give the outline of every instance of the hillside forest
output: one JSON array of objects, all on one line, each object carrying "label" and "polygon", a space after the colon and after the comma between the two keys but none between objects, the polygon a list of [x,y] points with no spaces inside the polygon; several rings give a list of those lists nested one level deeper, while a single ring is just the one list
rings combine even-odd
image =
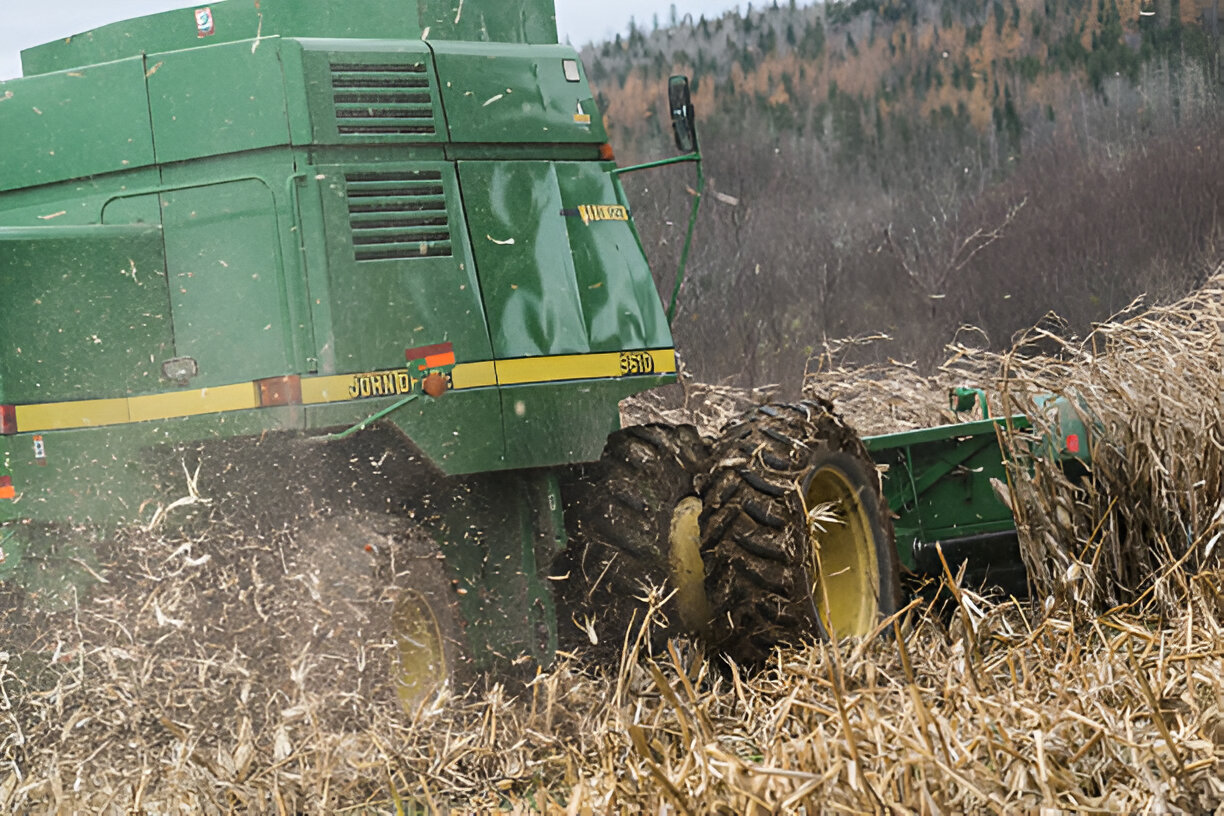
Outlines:
[{"label": "hillside forest", "polygon": [[[811,5],[775,0],[709,19],[671,14],[632,23],[628,35],[584,48],[584,59],[621,164],[674,154],[665,95],[666,77],[677,72],[691,76],[707,175],[697,233],[673,329],[688,372],[699,379],[750,387],[778,384],[783,394],[797,390],[806,366],[837,339],[885,335],[850,351],[862,361],[890,358],[928,368],[942,360],[949,341],[1004,349],[1016,332],[1057,314],[1069,331],[1083,332],[1144,296],[1147,303],[1167,302],[1196,287],[1224,258],[1224,144],[1219,133],[1221,80],[1218,0],[864,0]],[[693,192],[691,165],[623,176],[661,291],[671,292]]]}]

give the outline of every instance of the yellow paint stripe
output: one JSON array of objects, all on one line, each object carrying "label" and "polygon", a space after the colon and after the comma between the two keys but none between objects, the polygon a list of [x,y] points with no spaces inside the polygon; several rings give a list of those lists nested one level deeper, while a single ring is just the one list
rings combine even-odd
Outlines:
[{"label": "yellow paint stripe", "polygon": [[258,396],[255,383],[247,383],[206,388],[197,390],[122,398],[16,406],[17,426],[23,432],[30,432],[101,426],[258,408]]},{"label": "yellow paint stripe", "polygon": [[649,352],[655,364],[655,374],[675,374],[677,369],[674,349],[664,349],[662,350],[653,350]]},{"label": "yellow paint stripe", "polygon": [[258,387],[252,382],[206,388],[192,391],[167,393],[129,398],[129,421],[133,422],[165,419],[221,412],[252,409],[259,406]]},{"label": "yellow paint stripe", "polygon": [[485,362],[457,364],[452,370],[451,374],[453,386],[457,390],[493,386],[497,384],[497,377],[495,364],[490,361]]},{"label": "yellow paint stripe", "polygon": [[[451,373],[454,390],[509,385],[600,378],[621,378],[621,352],[607,353],[566,355],[511,360],[462,363],[454,366]],[[379,372],[301,378],[302,402],[309,405],[351,400],[349,388],[355,377]],[[675,358],[673,349],[631,353],[648,353],[654,362],[654,375],[675,373]]]},{"label": "yellow paint stripe", "polygon": [[351,399],[350,392],[350,386],[357,375],[351,374],[301,378],[302,403],[309,405],[340,401]]},{"label": "yellow paint stripe", "polygon": [[[259,407],[258,385],[251,382],[193,390],[124,398],[78,401],[15,406],[18,431],[29,432],[92,427],[251,409]],[[655,375],[676,373],[674,350],[666,349],[642,352],[579,354],[457,364],[450,373],[455,390],[497,386],[622,377],[621,354],[650,354]],[[302,404],[311,405],[351,400],[350,387],[356,374],[301,378]]]},{"label": "yellow paint stripe", "polygon": [[30,405],[19,405],[15,407],[16,420],[19,431],[26,432],[43,431],[98,426],[125,423],[129,421],[128,399],[124,398],[88,400]]},{"label": "yellow paint stripe", "polygon": [[619,356],[611,354],[595,354],[591,355],[571,355],[496,361],[498,383],[507,385],[620,376]]},{"label": "yellow paint stripe", "polygon": [[[621,360],[623,352],[567,355],[496,361],[497,381],[502,385],[510,385],[601,378],[618,378],[622,376]],[[647,351],[654,363],[653,375],[675,373],[674,350]],[[626,352],[631,355],[644,352]]]}]

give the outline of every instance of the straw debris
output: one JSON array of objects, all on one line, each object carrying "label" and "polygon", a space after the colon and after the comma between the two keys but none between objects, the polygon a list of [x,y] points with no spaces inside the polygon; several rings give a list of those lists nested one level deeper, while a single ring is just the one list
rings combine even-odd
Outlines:
[{"label": "straw debris", "polygon": [[[1096,327],[1083,341],[1068,336],[1052,321],[1029,332],[1002,361],[1002,400],[1033,418],[1035,435],[1051,439],[1059,450],[1066,448],[1071,429],[1039,395],[1052,394],[1062,398],[1085,429],[1078,442],[1093,462],[1086,477],[1059,465],[1049,446],[1035,448],[1024,435],[1011,435],[1007,442],[1016,462],[1017,499],[1014,509],[1025,539],[1025,555],[1030,577],[1039,594],[1096,611],[1154,601],[1158,610],[1177,611],[1188,591],[1188,576],[1220,566],[1218,543],[1224,531],[1224,482],[1220,479],[1224,444],[1224,404],[1220,399],[1224,374],[1224,278],[1215,276],[1201,289],[1173,304],[1139,312],[1137,303],[1125,318]],[[1034,348],[1049,349],[1045,355],[1032,354]]]},{"label": "straw debris", "polygon": [[[1048,321],[1005,354],[991,354],[963,335],[946,366],[929,376],[893,363],[853,369],[832,346],[811,362],[807,387],[837,398],[841,412],[861,430],[876,433],[955,419],[943,406],[948,385],[986,385],[995,414],[1024,409],[1036,428],[1002,435],[1015,466],[1003,492],[1015,506],[1034,599],[1001,603],[952,586],[953,614],[940,617],[914,602],[874,638],[776,652],[767,669],[752,676],[703,654],[699,645],[676,639],[650,654],[648,632],[630,632],[620,669],[605,674],[564,658],[522,687],[488,681],[448,688],[406,714],[387,688],[391,644],[387,632],[317,593],[335,564],[318,564],[286,530],[255,532],[216,521],[194,534],[133,530],[101,548],[93,568],[106,581],[50,613],[12,587],[0,591],[0,810],[17,813],[642,813],[739,814],[854,812],[1208,812],[1224,806],[1224,577],[1218,558],[1224,515],[1220,478],[1223,281],[1218,277],[1180,303],[1125,315],[1080,340]],[[680,407],[648,397],[625,408],[629,415],[695,422],[709,432],[765,395],[688,384]],[[1069,472],[1033,439],[1063,430],[1038,397],[1064,395],[1089,429],[1090,479]],[[384,602],[376,588],[352,608]]]},{"label": "straw debris", "polygon": [[673,641],[662,654],[631,653],[612,676],[582,674],[564,661],[512,696],[502,686],[446,696],[405,717],[370,701],[360,722],[337,727],[318,715],[327,695],[258,687],[259,661],[237,650],[190,653],[174,662],[135,615],[131,641],[110,632],[114,645],[102,646],[85,613],[61,660],[33,675],[12,651],[2,658],[4,717],[11,727],[0,794],[12,812],[200,813],[471,812],[756,814],[807,812],[1071,812],[1210,811],[1224,803],[1224,648],[1217,604],[1222,576],[1217,573],[1193,578],[1181,615],[1165,620],[1115,614],[1086,621],[1056,613],[1036,623],[1019,604],[996,605],[963,589],[959,594],[968,631],[909,608],[895,639],[820,644],[776,654],[768,669],[753,676],[707,660],[688,643]]}]

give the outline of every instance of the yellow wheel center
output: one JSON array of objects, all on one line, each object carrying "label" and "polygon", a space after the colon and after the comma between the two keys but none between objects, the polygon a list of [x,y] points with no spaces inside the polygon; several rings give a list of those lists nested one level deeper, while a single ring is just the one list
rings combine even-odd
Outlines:
[{"label": "yellow wheel center", "polygon": [[392,615],[392,630],[396,646],[395,661],[395,677],[397,694],[405,711],[411,713],[424,701],[439,690],[448,678],[448,669],[441,631],[437,618],[427,599],[416,590],[404,589],[396,600]]},{"label": "yellow wheel center", "polygon": [[878,605],[878,567],[873,530],[865,506],[851,480],[839,467],[825,466],[815,473],[808,485],[804,497],[807,510],[810,548],[809,574],[812,581],[812,595],[823,625],[831,637],[860,636],[870,633],[876,625]]},{"label": "yellow wheel center", "polygon": [[679,502],[673,512],[669,533],[669,555],[670,577],[675,593],[675,603],[686,631],[704,635],[709,627],[710,611],[704,585],[705,577],[704,565],[700,553],[700,534],[699,519],[702,508],[700,498],[686,497]]}]

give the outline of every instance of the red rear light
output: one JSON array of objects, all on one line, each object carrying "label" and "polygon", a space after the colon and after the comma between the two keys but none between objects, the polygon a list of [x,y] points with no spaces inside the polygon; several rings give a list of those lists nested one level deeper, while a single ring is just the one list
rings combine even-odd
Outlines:
[{"label": "red rear light", "polygon": [[0,405],[0,435],[11,435],[17,433],[17,427],[15,410],[15,406],[9,405]]},{"label": "red rear light", "polygon": [[1080,439],[1078,434],[1071,434],[1066,436],[1065,444],[1066,450],[1070,453],[1080,453]]},{"label": "red rear light", "polygon": [[15,498],[15,489],[12,483],[11,476],[0,476],[0,499],[11,499]]},{"label": "red rear light", "polygon": [[300,377],[293,375],[257,380],[261,407],[293,405],[301,404],[302,397]]},{"label": "red rear light", "polygon": [[599,156],[601,160],[610,161],[614,161],[615,159],[614,151],[612,147],[609,143],[605,143],[599,146]]}]

